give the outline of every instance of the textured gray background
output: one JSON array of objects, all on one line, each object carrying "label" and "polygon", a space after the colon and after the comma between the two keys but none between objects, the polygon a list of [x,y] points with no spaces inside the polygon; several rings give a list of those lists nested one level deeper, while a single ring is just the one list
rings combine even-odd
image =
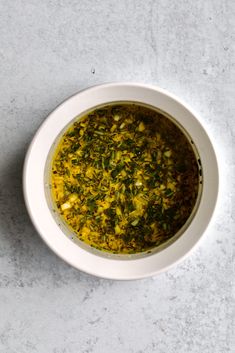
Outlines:
[{"label": "textured gray background", "polygon": [[[139,353],[143,352],[176,353],[215,353],[234,352],[234,253],[235,244],[234,179],[235,159],[233,155],[235,128],[234,114],[235,110],[235,2],[231,0],[206,0],[117,1],[0,0],[0,221],[0,353],[118,353],[122,352]],[[21,188],[21,174],[24,155],[28,144],[39,125],[56,105],[77,91],[90,85],[117,80],[139,81],[156,84],[180,96],[199,113],[215,140],[222,158],[221,168],[225,182],[222,187],[223,194],[214,223],[209,228],[199,248],[184,262],[156,278],[124,283],[98,279],[79,272],[67,265],[53,254],[40,239],[33,228],[25,211]]]}]

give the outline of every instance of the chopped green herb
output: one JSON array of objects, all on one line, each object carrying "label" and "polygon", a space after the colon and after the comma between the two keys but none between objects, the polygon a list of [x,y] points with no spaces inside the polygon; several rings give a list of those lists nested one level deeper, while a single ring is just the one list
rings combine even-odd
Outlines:
[{"label": "chopped green herb", "polygon": [[52,165],[51,175],[52,195],[55,203],[54,207],[79,239],[89,244],[95,248],[113,253],[126,253],[131,254],[148,250],[163,243],[174,235],[183,225],[189,217],[196,202],[199,182],[202,182],[202,175],[199,180],[200,159],[196,159],[190,143],[180,130],[166,116],[152,109],[131,103],[112,104],[96,109],[73,123],[62,137],[55,152]]}]

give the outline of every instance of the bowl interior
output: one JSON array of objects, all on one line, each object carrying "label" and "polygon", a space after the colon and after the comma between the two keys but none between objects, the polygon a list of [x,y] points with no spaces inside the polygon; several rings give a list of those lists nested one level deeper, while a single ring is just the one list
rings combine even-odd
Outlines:
[{"label": "bowl interior", "polygon": [[[66,236],[78,246],[82,247],[84,250],[101,257],[108,258],[127,260],[142,258],[146,257],[163,250],[177,240],[187,229],[195,215],[199,206],[203,187],[203,174],[200,157],[197,147],[192,138],[182,125],[173,117],[166,112],[156,107],[145,104],[143,102],[123,101],[114,101],[110,102],[106,102],[81,113],[73,118],[61,131],[55,139],[50,149],[45,166],[44,177],[45,193],[48,205],[48,206],[55,221]],[[55,152],[57,149],[63,135],[74,122],[80,120],[83,116],[92,112],[97,109],[116,104],[134,104],[148,108],[161,114],[165,118],[169,120],[174,124],[175,128],[180,130],[188,140],[198,165],[199,174],[198,179],[199,181],[198,186],[197,199],[190,215],[181,228],[170,238],[163,243],[148,250],[132,254],[113,253],[97,249],[87,244],[79,239],[71,228],[60,215],[53,199],[53,196],[51,190],[51,178],[52,162]]]}]

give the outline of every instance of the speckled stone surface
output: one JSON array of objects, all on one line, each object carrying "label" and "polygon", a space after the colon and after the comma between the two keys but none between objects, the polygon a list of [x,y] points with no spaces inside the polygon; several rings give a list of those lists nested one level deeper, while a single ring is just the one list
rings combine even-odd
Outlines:
[{"label": "speckled stone surface", "polygon": [[[22,0],[0,1],[0,244],[0,353],[150,353],[154,352],[163,353],[222,353],[235,351],[234,333],[235,297],[234,269],[235,239],[235,151],[234,147],[235,133],[235,2],[231,0],[192,0],[128,1]],[[154,278],[131,282],[116,282],[94,278],[70,267],[52,253],[40,239],[31,224],[25,209],[21,187],[22,165],[27,146],[40,124],[56,105],[77,91],[93,84],[121,80],[138,81],[156,84],[178,95],[198,112],[216,142],[221,160],[222,182],[222,196],[214,221],[209,227],[201,244],[190,257],[166,273]]]}]

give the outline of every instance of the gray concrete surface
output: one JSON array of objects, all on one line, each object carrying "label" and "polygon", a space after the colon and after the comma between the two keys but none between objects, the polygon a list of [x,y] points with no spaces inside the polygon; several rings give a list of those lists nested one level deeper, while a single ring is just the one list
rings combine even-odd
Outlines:
[{"label": "gray concrete surface", "polygon": [[[140,353],[144,352],[173,353],[217,353],[234,352],[234,259],[235,237],[234,183],[235,156],[234,149],[235,127],[235,2],[231,0],[192,0],[128,1],[22,0],[0,1],[0,235],[0,353]],[[25,209],[21,189],[22,164],[27,146],[39,125],[56,105],[78,90],[97,83],[122,80],[137,81],[156,84],[180,96],[199,113],[215,141],[222,159],[220,168],[223,173],[222,197],[214,223],[210,225],[200,246],[190,257],[166,273],[150,279],[124,283],[98,279],[75,270],[54,255],[39,238],[32,226]]]}]

